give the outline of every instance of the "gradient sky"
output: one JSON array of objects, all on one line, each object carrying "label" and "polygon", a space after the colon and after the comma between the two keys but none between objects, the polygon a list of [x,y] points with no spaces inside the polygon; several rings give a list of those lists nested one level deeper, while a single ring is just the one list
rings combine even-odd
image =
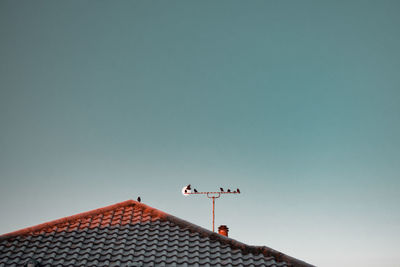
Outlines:
[{"label": "gradient sky", "polygon": [[0,234],[142,196],[144,203],[211,230],[211,201],[199,196],[183,197],[179,190],[189,182],[199,190],[214,190],[220,187],[241,188],[242,195],[226,196],[216,202],[216,225],[228,224],[231,238],[253,245],[265,245],[318,266],[399,266],[400,212],[400,32],[400,1],[259,1],[0,1]]}]

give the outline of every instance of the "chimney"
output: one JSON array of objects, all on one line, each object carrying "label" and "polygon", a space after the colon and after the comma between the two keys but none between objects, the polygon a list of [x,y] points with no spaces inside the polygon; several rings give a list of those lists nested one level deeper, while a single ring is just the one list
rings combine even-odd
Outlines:
[{"label": "chimney", "polygon": [[225,225],[222,225],[218,227],[218,233],[221,235],[228,237],[229,228]]}]

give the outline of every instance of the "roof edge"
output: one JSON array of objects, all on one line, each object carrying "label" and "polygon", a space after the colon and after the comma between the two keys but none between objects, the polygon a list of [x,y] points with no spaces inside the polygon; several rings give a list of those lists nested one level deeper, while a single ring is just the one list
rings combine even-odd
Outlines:
[{"label": "roof edge", "polygon": [[0,241],[17,236],[26,234],[30,232],[36,231],[46,227],[50,227],[55,225],[88,216],[94,215],[121,207],[128,206],[133,204],[143,206],[148,206],[133,200],[127,200],[122,202],[111,205],[96,209],[84,212],[54,220],[36,225],[7,233],[0,235]]},{"label": "roof edge", "polygon": [[[266,246],[257,246],[249,245],[228,237],[218,234],[200,226],[194,224],[182,219],[166,213],[162,212],[166,215],[165,219],[174,223],[182,227],[188,228],[189,230],[208,236],[212,239],[216,239],[232,247],[240,249],[245,252],[255,254],[262,254],[266,256],[272,256],[279,261],[283,261],[288,263],[294,267],[313,267],[315,266],[303,261],[285,254],[279,251],[273,249]],[[151,208],[153,209],[158,211],[157,209]]]}]

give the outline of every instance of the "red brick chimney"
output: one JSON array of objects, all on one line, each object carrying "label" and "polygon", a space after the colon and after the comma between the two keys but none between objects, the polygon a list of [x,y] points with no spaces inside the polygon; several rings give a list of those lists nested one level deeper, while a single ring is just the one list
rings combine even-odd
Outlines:
[{"label": "red brick chimney", "polygon": [[228,237],[229,228],[225,225],[222,225],[218,227],[218,233],[224,236]]}]

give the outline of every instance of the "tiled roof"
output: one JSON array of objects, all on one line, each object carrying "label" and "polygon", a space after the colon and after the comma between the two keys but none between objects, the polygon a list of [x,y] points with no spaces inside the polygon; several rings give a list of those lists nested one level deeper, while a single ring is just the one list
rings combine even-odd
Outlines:
[{"label": "tiled roof", "polygon": [[133,200],[129,200],[117,204],[53,221],[0,236],[0,266],[23,266],[31,259],[35,260],[42,266],[277,266],[312,266],[306,263],[264,246],[249,246],[232,239],[210,231]]}]

